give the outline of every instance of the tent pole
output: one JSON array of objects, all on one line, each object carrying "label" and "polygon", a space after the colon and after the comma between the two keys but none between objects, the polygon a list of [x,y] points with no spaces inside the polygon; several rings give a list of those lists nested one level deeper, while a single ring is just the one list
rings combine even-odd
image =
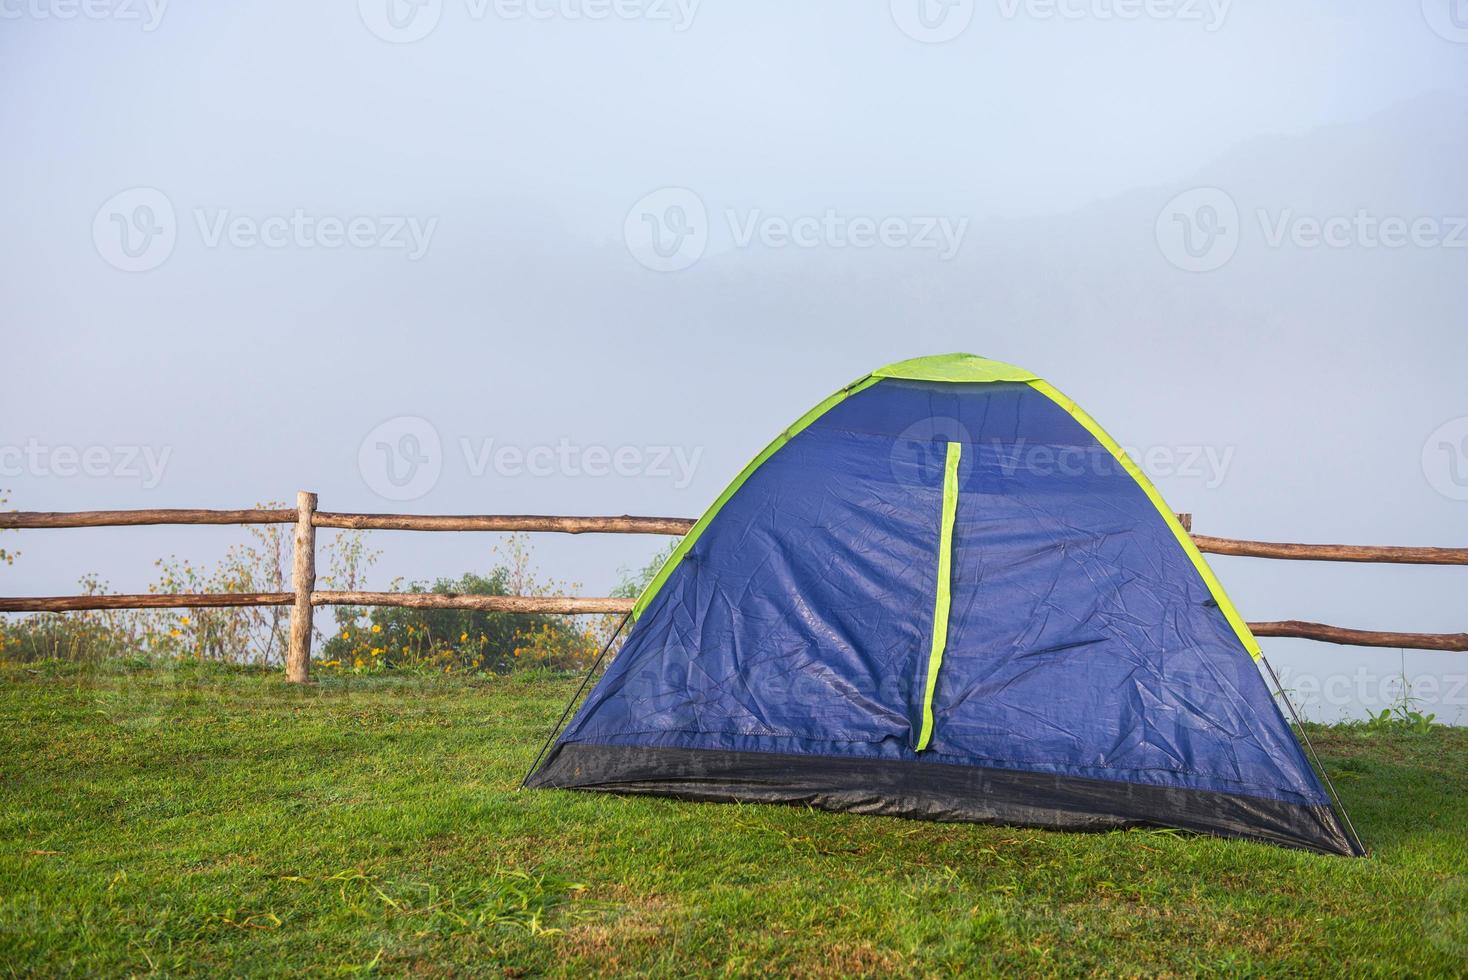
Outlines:
[{"label": "tent pole", "polygon": [[632,612],[625,614],[584,677],[580,686],[567,703],[562,714],[545,741],[531,766],[516,789],[523,789],[531,776],[539,766],[542,759],[566,721],[573,707],[585,690],[590,680],[630,618]]},{"label": "tent pole", "polygon": [[1327,789],[1357,850],[1364,856],[1367,852],[1332,781],[1326,768],[1315,750],[1301,719],[1284,689],[1276,672],[1265,656],[1261,653],[1260,658],[1274,683],[1278,695],[1284,702],[1292,717],[1311,758],[1323,777]]}]

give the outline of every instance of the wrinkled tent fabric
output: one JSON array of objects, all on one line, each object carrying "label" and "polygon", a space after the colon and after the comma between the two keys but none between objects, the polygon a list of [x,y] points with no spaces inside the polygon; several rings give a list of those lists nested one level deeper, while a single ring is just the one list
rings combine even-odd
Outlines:
[{"label": "wrinkled tent fabric", "polygon": [[969,355],[944,355],[881,368],[826,400],[761,454],[691,531],[639,601],[627,642],[527,785],[671,796],[691,800],[784,802],[852,812],[1075,829],[1162,825],[1342,854],[1359,854],[1255,666],[1258,645],[1151,485],[1092,420],[1047,384],[1019,368]]}]

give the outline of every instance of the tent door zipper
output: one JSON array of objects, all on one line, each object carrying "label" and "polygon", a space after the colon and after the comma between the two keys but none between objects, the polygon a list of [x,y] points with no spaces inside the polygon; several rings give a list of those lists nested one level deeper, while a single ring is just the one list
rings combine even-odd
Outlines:
[{"label": "tent door zipper", "polygon": [[924,751],[930,743],[934,727],[933,702],[938,676],[946,646],[951,598],[952,558],[952,540],[957,508],[959,464],[961,457],[961,443],[950,441],[946,445],[940,524],[938,564],[935,588],[935,599],[929,650],[925,671],[920,729],[913,747],[916,752]]}]

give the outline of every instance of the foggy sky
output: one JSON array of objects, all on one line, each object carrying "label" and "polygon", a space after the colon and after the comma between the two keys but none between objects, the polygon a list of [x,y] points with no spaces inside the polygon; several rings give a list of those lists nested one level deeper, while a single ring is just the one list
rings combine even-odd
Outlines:
[{"label": "foggy sky", "polygon": [[[573,0],[196,4],[0,0],[0,175],[6,219],[0,229],[0,485],[21,510],[242,506],[316,489],[323,509],[439,513],[638,513],[696,517],[769,438],[835,388],[890,360],[960,349],[1020,364],[1056,383],[1140,455],[1175,509],[1193,511],[1201,533],[1271,539],[1468,546],[1468,416],[1468,238],[1454,245],[1468,202],[1468,19],[1447,0],[1273,4],[1195,0],[998,0],[917,11],[915,2],[622,1]],[[1247,619],[1298,618],[1375,629],[1465,631],[1465,569],[1213,560]],[[68,594],[82,572],[100,571],[118,591],[141,591],[166,553],[211,561],[241,532],[197,527],[7,533],[22,559],[0,573],[0,594]],[[1315,717],[1357,712],[1397,672],[1435,680],[1439,714],[1468,722],[1463,655],[1361,651],[1276,639],[1265,650],[1286,674],[1349,687],[1349,704],[1312,703]],[[662,544],[658,539],[543,537],[536,545],[546,571],[599,595]],[[487,562],[494,536],[381,534],[376,582],[457,574]],[[376,444],[419,433],[422,418],[438,438],[437,477],[397,500],[372,470]],[[674,231],[669,202],[697,202],[694,247],[657,272],[637,243],[649,199],[661,233]],[[128,257],[117,237],[160,196],[172,213],[170,250]],[[621,456],[631,475],[586,473],[590,448]],[[899,244],[853,245],[852,230],[885,222]],[[548,476],[506,464],[518,453],[555,459]],[[941,227],[962,230],[953,253],[923,243]],[[1407,228],[1405,244],[1382,243],[1383,221]]]}]

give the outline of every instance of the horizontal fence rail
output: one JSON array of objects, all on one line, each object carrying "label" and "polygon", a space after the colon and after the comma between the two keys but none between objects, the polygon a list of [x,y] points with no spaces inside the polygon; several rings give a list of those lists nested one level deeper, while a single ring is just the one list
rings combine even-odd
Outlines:
[{"label": "horizontal fence rail", "polygon": [[1281,543],[1240,540],[1193,534],[1194,543],[1201,552],[1220,555],[1292,560],[1443,565],[1468,565],[1468,548],[1411,547]]},{"label": "horizontal fence rail", "polygon": [[[312,591],[309,598],[311,606],[383,606],[428,609],[461,609],[511,613],[531,613],[568,615],[622,613],[630,612],[635,600],[626,598],[563,596],[507,596],[448,593],[412,593]],[[49,597],[0,598],[0,613],[96,611],[132,609],[215,608],[286,606],[295,604],[295,592],[275,592],[271,593],[187,593],[107,594]]]},{"label": "horizontal fence rail", "polygon": [[[312,527],[357,530],[454,531],[660,534],[682,536],[694,526],[696,519],[647,516],[417,515],[322,512],[312,513]],[[1443,565],[1468,565],[1468,548],[1380,546],[1267,542],[1193,534],[1192,539],[1202,553],[1290,560]],[[0,513],[0,529],[30,529],[160,525],[229,525],[297,523],[298,511],[287,509],[214,510],[200,509],[158,509],[150,510]],[[1185,528],[1191,530],[1191,514],[1178,514]]]},{"label": "horizontal fence rail", "polygon": [[59,612],[134,609],[217,608],[292,605],[295,593],[285,592],[270,593],[180,593],[102,594],[50,597],[0,598],[0,612]]},{"label": "horizontal fence rail", "polygon": [[152,509],[69,512],[14,512],[0,513],[0,529],[35,529],[159,525],[229,525],[295,523],[298,517],[296,509],[276,509],[216,510],[202,509]]},{"label": "horizontal fence rail", "polygon": [[1457,652],[1468,652],[1468,633],[1448,634],[1429,634],[1358,630],[1301,621],[1287,621],[1248,623],[1249,627],[1256,637],[1300,638],[1353,646],[1403,648]]},{"label": "horizontal fence rail", "polygon": [[313,523],[317,527],[364,530],[531,532],[658,534],[682,536],[696,523],[690,519],[626,516],[610,517],[506,516],[426,516],[359,514],[321,512],[316,514]]},{"label": "horizontal fence rail", "polygon": [[[426,609],[459,609],[522,614],[622,614],[632,611],[634,598],[557,596],[494,596],[445,593],[400,593],[313,591],[310,596],[311,605],[383,606]],[[294,604],[294,593],[97,595],[0,599],[0,612],[58,612],[109,610],[139,608],[216,608],[250,606],[286,606]],[[1428,634],[1358,630],[1293,620],[1247,624],[1257,637],[1300,638],[1346,645],[1468,652],[1468,634]]]},{"label": "horizontal fence rail", "polygon": [[635,600],[609,597],[543,596],[505,596],[427,593],[323,592],[312,592],[312,605],[387,606],[424,609],[462,609],[509,613],[531,613],[571,615],[624,613],[630,612]]},{"label": "horizontal fence rail", "polygon": [[[664,534],[682,536],[696,523],[694,519],[626,516],[600,517],[450,515],[446,516],[313,512],[312,527],[358,530],[454,531]],[[160,509],[131,511],[25,512],[0,513],[0,529],[45,529],[157,525],[229,525],[298,523],[297,510],[273,509],[237,510]]]},{"label": "horizontal fence rail", "polygon": [[[291,638],[287,655],[287,676],[292,680],[308,680],[313,608],[320,606],[385,606],[425,609],[462,609],[494,612],[575,615],[630,613],[634,600],[626,598],[557,596],[491,596],[462,594],[316,591],[315,586],[315,528],[354,530],[532,532],[685,535],[696,523],[694,519],[638,516],[434,515],[369,514],[317,511],[315,494],[300,492],[295,509],[256,509],[234,510],[180,509],[0,513],[0,529],[41,529],[121,526],[295,524],[292,591],[271,593],[94,595],[49,597],[0,598],[0,613],[266,606],[292,606]],[[1468,565],[1468,548],[1367,546],[1250,541],[1193,534],[1192,539],[1200,551],[1211,554],[1291,560],[1446,565]],[[1430,634],[1360,630],[1294,620],[1248,624],[1256,636],[1300,638],[1346,645],[1468,652],[1468,633]],[[1191,533],[1192,515],[1178,514],[1182,526]]]}]

